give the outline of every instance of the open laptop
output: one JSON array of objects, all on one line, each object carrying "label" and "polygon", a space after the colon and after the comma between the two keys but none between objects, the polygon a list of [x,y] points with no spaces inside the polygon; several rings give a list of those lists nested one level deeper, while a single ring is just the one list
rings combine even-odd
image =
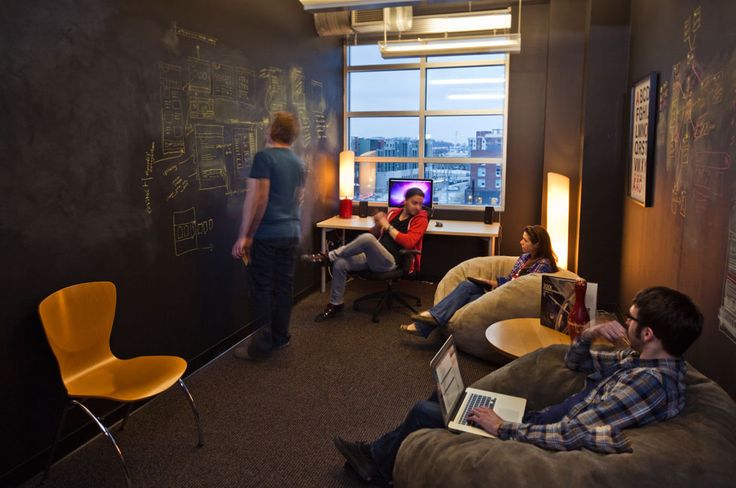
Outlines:
[{"label": "open laptop", "polygon": [[493,409],[503,420],[513,422],[521,422],[526,405],[526,399],[472,388],[465,388],[461,375],[457,358],[457,352],[451,335],[434,357],[430,363],[437,386],[439,401],[447,428],[452,431],[459,432],[467,432],[487,437],[495,437],[484,430],[468,424],[466,417],[475,407],[486,406]]}]

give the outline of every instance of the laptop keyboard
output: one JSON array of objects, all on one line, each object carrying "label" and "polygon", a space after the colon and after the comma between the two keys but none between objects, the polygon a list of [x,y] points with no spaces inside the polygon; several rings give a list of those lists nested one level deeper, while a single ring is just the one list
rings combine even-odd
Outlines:
[{"label": "laptop keyboard", "polygon": [[474,394],[470,394],[467,405],[463,412],[462,416],[459,417],[459,423],[464,425],[468,425],[467,417],[471,411],[475,408],[480,407],[487,407],[493,409],[496,402],[496,398]]}]

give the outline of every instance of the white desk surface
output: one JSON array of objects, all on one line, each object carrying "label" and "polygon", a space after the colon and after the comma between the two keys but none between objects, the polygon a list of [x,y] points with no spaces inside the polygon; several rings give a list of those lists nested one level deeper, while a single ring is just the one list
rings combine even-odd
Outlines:
[{"label": "white desk surface", "polygon": [[[469,221],[447,220],[445,219],[437,220],[432,219],[429,223],[426,234],[467,236],[476,237],[498,237],[500,232],[500,223],[487,224],[475,221]],[[345,219],[335,216],[315,224],[318,228],[333,229],[369,230],[373,227],[374,221],[372,217],[363,217],[353,216],[349,219]],[[441,223],[443,227],[436,227],[437,222]]]}]

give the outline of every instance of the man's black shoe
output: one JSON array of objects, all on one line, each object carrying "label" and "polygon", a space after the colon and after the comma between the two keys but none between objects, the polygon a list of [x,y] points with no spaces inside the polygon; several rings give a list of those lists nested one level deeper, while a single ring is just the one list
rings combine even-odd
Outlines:
[{"label": "man's black shoe", "polygon": [[370,445],[360,442],[349,442],[337,436],[334,439],[335,446],[358,476],[363,482],[385,485],[386,483],[380,475],[377,466],[370,453]]},{"label": "man's black shoe", "polygon": [[327,267],[331,264],[329,257],[326,253],[320,252],[313,254],[305,254],[301,255],[301,260],[306,262],[315,263]]},{"label": "man's black shoe", "polygon": [[315,317],[314,322],[320,322],[334,317],[344,310],[344,304],[336,305],[329,303],[325,309],[320,314]]}]

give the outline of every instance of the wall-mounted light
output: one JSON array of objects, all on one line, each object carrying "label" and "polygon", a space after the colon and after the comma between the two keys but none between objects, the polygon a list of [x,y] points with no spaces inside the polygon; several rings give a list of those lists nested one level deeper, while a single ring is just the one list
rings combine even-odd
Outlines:
[{"label": "wall-mounted light", "polygon": [[378,41],[378,45],[383,58],[391,58],[396,57],[471,54],[496,53],[503,52],[516,53],[520,52],[520,34],[515,34],[501,35],[473,36],[446,38],[389,41],[391,40]]},{"label": "wall-mounted light", "polygon": [[[512,18],[510,7],[503,10],[414,17],[412,28],[403,34],[408,35],[435,35],[435,37],[425,38],[418,37],[413,40],[388,40],[388,30],[384,27],[384,40],[378,42],[379,49],[383,58],[472,54],[507,53],[520,53],[521,35],[521,0],[519,0],[517,33],[510,33]],[[477,35],[484,31],[486,35]],[[439,38],[437,34],[445,34]]]},{"label": "wall-mounted light", "polygon": [[420,0],[300,0],[305,11],[310,11],[334,9],[344,9],[377,8],[386,6],[405,5],[419,3]]},{"label": "wall-mounted light", "polygon": [[355,152],[348,150],[339,153],[339,185],[340,207],[339,214],[341,218],[352,218],[352,200],[354,196],[355,166]]},{"label": "wall-mounted light", "polygon": [[569,213],[570,199],[570,179],[566,176],[556,173],[551,172],[547,174],[547,197],[546,228],[550,236],[553,248],[558,258],[558,267],[566,269],[568,264]]},{"label": "wall-mounted light", "polygon": [[413,26],[408,33],[446,33],[480,31],[487,31],[505,29],[511,28],[511,14],[507,9],[506,11],[474,12],[416,17],[414,21],[416,27]]}]

